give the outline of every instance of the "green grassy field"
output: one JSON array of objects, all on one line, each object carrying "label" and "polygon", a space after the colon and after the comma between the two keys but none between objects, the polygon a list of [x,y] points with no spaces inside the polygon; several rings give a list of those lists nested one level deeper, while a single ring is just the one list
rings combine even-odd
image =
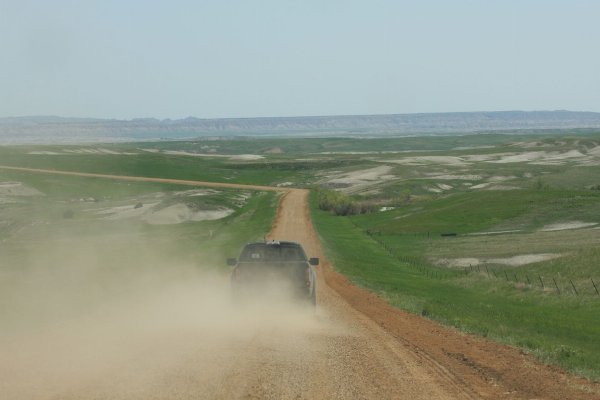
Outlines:
[{"label": "green grassy field", "polygon": [[419,313],[455,327],[528,349],[544,360],[558,364],[580,374],[597,379],[600,375],[600,357],[596,339],[600,334],[600,299],[589,296],[557,296],[515,288],[515,284],[501,279],[489,279],[479,274],[446,274],[440,270],[436,278],[425,275],[435,273],[430,270],[426,272],[394,257],[379,243],[354,224],[349,218],[337,217],[317,209],[313,198],[313,219],[327,252],[339,271],[350,277],[353,282],[378,293],[395,305],[415,313]]},{"label": "green grassy field", "polygon": [[[294,138],[286,139],[268,138],[206,139],[189,141],[158,142],[123,144],[23,146],[0,147],[0,164],[36,168],[47,168],[74,171],[113,174],[274,185],[290,181],[297,187],[306,187],[317,182],[316,178],[337,172],[359,170],[370,166],[389,165],[398,179],[394,185],[384,185],[379,188],[380,199],[388,199],[405,194],[408,189],[413,195],[431,195],[435,181],[428,175],[437,173],[480,174],[485,178],[494,175],[515,176],[511,184],[523,185],[534,184],[530,177],[523,176],[524,170],[520,164],[507,163],[503,164],[475,163],[467,166],[430,163],[416,166],[397,164],[388,160],[405,156],[432,157],[442,156],[461,157],[471,155],[501,154],[508,152],[553,151],[557,152],[578,149],[584,152],[599,141],[597,133],[568,132],[562,131],[543,135],[519,134],[508,135],[496,134],[478,134],[463,136],[441,137],[374,138],[370,139],[348,138]],[[598,168],[587,167],[566,169],[562,166],[528,164],[526,171],[535,178],[542,176],[546,184],[571,187],[575,179],[583,184],[589,180],[590,172],[597,174]],[[463,179],[447,180],[443,182],[452,186],[454,190],[468,190]],[[515,145],[515,143],[536,143],[535,149]],[[248,154],[258,157],[249,159],[230,157]]]}]

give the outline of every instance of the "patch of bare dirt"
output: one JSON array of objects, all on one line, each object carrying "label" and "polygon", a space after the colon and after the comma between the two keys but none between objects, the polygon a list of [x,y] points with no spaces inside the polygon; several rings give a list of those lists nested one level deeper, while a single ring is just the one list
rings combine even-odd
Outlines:
[{"label": "patch of bare dirt", "polygon": [[38,190],[32,187],[27,186],[20,182],[0,182],[0,197],[3,196],[19,197],[22,196],[43,196],[44,194]]},{"label": "patch of bare dirt", "polygon": [[[170,155],[186,156],[197,157],[222,158],[226,158],[233,161],[253,161],[263,159],[265,157],[261,155],[249,154],[227,155],[223,154],[203,153],[198,153],[185,151],[175,150],[163,150],[162,153]],[[154,148],[151,152],[156,152]],[[149,151],[148,149],[144,151]],[[161,152],[160,150],[157,152]]]},{"label": "patch of bare dirt", "polygon": [[145,214],[142,218],[143,220],[152,225],[164,225],[177,224],[190,221],[218,220],[227,217],[235,211],[224,207],[214,210],[202,210],[196,211],[184,204],[180,203],[163,208],[159,210],[155,210]]},{"label": "patch of bare dirt", "polygon": [[283,154],[284,152],[284,150],[282,148],[278,147],[274,147],[264,151],[263,153],[268,154]]},{"label": "patch of bare dirt", "polygon": [[495,264],[515,267],[554,259],[562,256],[561,254],[546,253],[542,254],[524,254],[501,258],[481,258],[471,257],[447,259],[447,258],[433,260],[436,265],[454,268],[460,268],[488,264]]},{"label": "patch of bare dirt", "polygon": [[386,162],[404,165],[412,165],[416,166],[423,165],[436,165],[459,166],[464,166],[469,164],[462,158],[454,156],[415,156],[411,157],[406,157],[395,159],[383,160],[381,161]]},{"label": "patch of bare dirt", "polygon": [[557,223],[544,226],[540,231],[545,232],[576,229],[586,228],[598,225],[598,223],[587,222],[577,221],[571,221],[569,222]]},{"label": "patch of bare dirt", "polygon": [[367,169],[348,172],[333,173],[319,183],[337,188],[341,191],[348,193],[354,193],[368,189],[383,182],[396,178],[395,175],[390,174],[392,167],[386,165]]}]

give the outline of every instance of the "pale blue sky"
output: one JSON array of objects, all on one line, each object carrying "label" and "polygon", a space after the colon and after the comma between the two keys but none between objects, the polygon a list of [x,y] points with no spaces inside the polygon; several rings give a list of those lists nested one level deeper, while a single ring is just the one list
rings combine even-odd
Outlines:
[{"label": "pale blue sky", "polygon": [[503,110],[551,110],[600,111],[600,1],[566,1],[409,1],[295,0],[247,1],[55,0],[0,0],[0,116],[45,115],[115,118],[155,117],[159,118],[277,116]]}]

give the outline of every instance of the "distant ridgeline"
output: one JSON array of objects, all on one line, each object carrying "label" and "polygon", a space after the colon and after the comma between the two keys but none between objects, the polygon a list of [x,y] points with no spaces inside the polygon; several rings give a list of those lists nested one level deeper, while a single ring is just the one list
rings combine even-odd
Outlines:
[{"label": "distant ridgeline", "polygon": [[335,116],[281,117],[202,119],[192,117],[176,120],[140,119],[124,120],[50,117],[18,117],[0,118],[0,143],[56,143],[79,142],[107,142],[193,138],[198,137],[256,136],[263,135],[318,136],[381,136],[434,135],[460,134],[478,132],[562,129],[591,129],[600,128],[600,113],[561,111],[505,111],[501,112],[471,112]]}]

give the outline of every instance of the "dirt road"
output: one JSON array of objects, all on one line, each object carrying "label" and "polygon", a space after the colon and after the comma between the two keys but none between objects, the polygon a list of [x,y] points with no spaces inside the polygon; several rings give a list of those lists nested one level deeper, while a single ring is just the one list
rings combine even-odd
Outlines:
[{"label": "dirt road", "polygon": [[[376,296],[353,285],[344,277],[337,273],[325,259],[318,239],[313,229],[307,204],[307,191],[292,190],[284,198],[271,237],[295,240],[305,243],[311,254],[317,254],[325,261],[321,268],[322,283],[319,292],[319,303],[327,312],[328,316],[347,329],[344,335],[326,335],[315,338],[315,344],[324,349],[324,355],[336,355],[328,362],[333,363],[341,358],[348,361],[322,371],[315,369],[316,376],[325,378],[327,391],[314,391],[312,398],[373,398],[430,399],[508,398],[513,399],[600,399],[600,386],[569,375],[556,368],[545,366],[517,349],[454,331],[429,320],[395,309]],[[338,382],[340,386],[332,387],[331,382]]]},{"label": "dirt road", "polygon": [[[600,386],[541,364],[519,350],[455,331],[428,320],[394,309],[376,296],[352,285],[326,261],[311,223],[305,190],[253,187],[257,189],[284,191],[275,224],[269,238],[298,241],[304,244],[310,256],[319,256],[324,262],[319,266],[318,309],[316,315],[279,313],[276,309],[246,315],[242,322],[213,315],[176,331],[168,331],[135,352],[136,356],[114,362],[96,374],[86,375],[75,383],[67,379],[62,383],[53,378],[50,389],[35,393],[37,398],[95,398],[186,399],[190,398],[245,399],[488,399],[600,399]],[[134,177],[117,177],[95,174],[74,175],[198,185],[249,188],[243,185],[221,184]],[[17,169],[30,172],[72,174],[65,172]],[[211,304],[210,310],[225,310]],[[219,305],[219,299],[209,299]]]}]

